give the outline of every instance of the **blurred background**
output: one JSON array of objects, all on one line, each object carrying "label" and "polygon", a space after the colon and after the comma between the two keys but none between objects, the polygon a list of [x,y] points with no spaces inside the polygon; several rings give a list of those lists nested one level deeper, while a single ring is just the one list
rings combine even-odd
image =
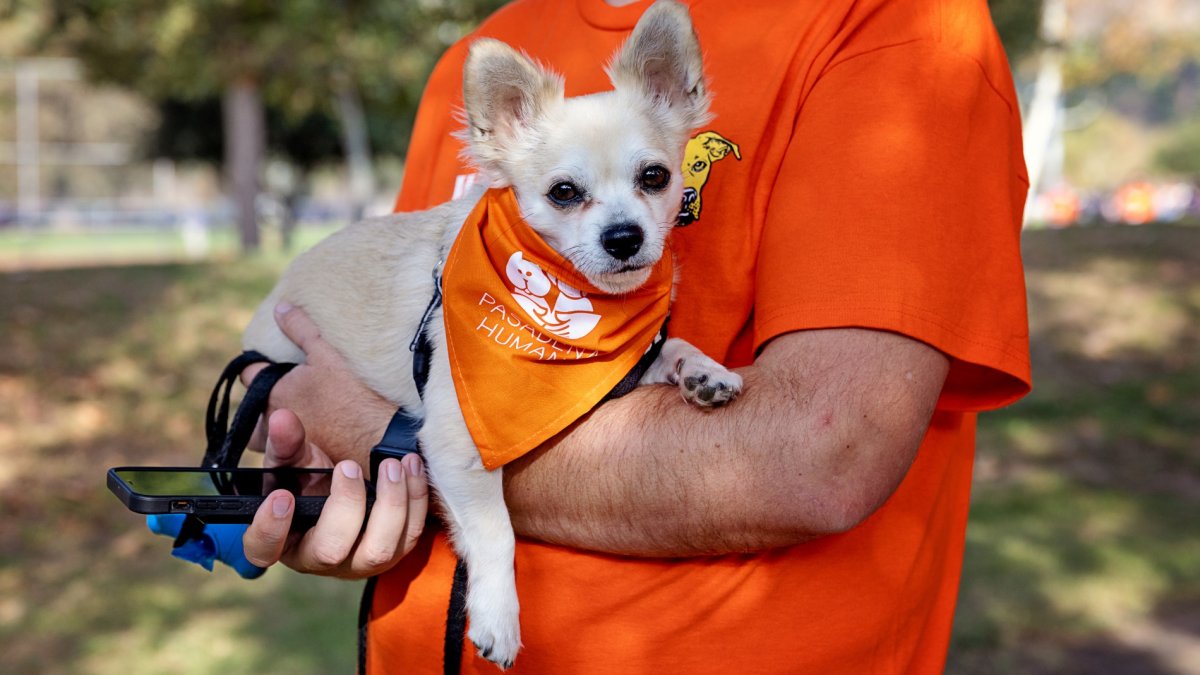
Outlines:
[{"label": "blurred background", "polygon": [[[116,464],[191,464],[200,452],[202,410],[213,382],[256,304],[292,255],[360,215],[388,212],[400,183],[408,134],[425,77],[439,54],[499,4],[496,0],[345,1],[293,0],[9,0],[0,3],[0,673],[352,673],[358,584],[303,578],[280,568],[251,584],[220,568],[214,575],[168,558],[169,541],[153,537],[107,493],[100,474]],[[994,0],[989,3],[1009,54],[1021,97],[1031,189],[1024,239],[1036,391],[1016,406],[983,416],[964,574],[948,673],[1200,673],[1200,91],[1200,0]]]}]

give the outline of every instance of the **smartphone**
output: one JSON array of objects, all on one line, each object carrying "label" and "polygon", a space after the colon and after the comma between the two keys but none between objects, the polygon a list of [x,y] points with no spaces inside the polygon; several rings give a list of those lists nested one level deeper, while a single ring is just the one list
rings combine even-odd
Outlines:
[{"label": "smartphone", "polygon": [[[214,469],[171,467],[118,467],[108,470],[107,486],[131,511],[142,514],[193,514],[204,522],[216,524],[249,524],[265,497],[276,489],[286,489],[296,497],[294,525],[310,525],[315,522],[329,494],[333,469],[276,468],[272,469]],[[368,484],[368,510],[373,502],[373,491]]]}]

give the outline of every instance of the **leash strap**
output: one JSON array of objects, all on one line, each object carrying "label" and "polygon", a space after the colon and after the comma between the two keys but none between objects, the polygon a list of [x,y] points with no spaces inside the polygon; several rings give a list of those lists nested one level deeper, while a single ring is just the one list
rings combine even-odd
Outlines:
[{"label": "leash strap", "polygon": [[[226,366],[213,390],[207,409],[206,426],[207,445],[202,468],[233,468],[237,466],[259,418],[266,410],[271,389],[288,372],[298,364],[291,363],[273,363],[264,355],[255,351],[246,351],[236,357]],[[232,426],[228,425],[232,386],[239,378],[242,371],[251,364],[269,363],[252,381],[234,415]]]},{"label": "leash strap", "polygon": [[367,669],[367,655],[368,623],[378,576],[372,576],[365,581],[363,593],[360,599],[358,614],[357,641],[357,675],[366,675]]},{"label": "leash strap", "polygon": [[[467,569],[464,560],[457,556],[447,611],[446,629],[443,645],[443,675],[457,675],[461,672],[462,656],[467,618],[466,603],[467,581]],[[441,272],[445,259],[440,259],[433,270],[434,293],[421,319],[416,335],[408,347],[413,353],[413,375],[419,394],[423,399],[428,377],[433,351],[427,328],[435,311],[441,306],[443,301]],[[398,409],[385,433],[383,443],[396,438],[408,443],[420,453],[415,434],[420,430],[421,423]]]},{"label": "leash strap", "polygon": [[[380,463],[388,457],[401,458],[410,453],[422,454],[418,438],[418,434],[424,421],[408,413],[401,408],[395,412],[381,439],[370,451],[370,475],[374,478],[378,473]],[[442,301],[441,273],[443,261],[439,260],[433,271],[434,292],[423,314],[409,348],[413,355],[412,374],[419,396],[423,398],[429,375],[433,348],[427,329],[437,309],[441,307]],[[362,675],[366,673],[369,621],[377,577],[372,577],[366,582],[360,602],[358,621],[358,672]],[[447,655],[453,636],[457,634],[457,648],[454,661],[444,660],[445,673],[459,673],[461,665],[462,638],[465,630],[465,567],[460,560],[457,565],[463,566],[462,592],[464,600],[459,606],[464,620],[456,632],[448,625],[444,640]],[[456,606],[452,597],[451,612]],[[458,583],[457,567],[454,583]]]},{"label": "leash strap", "polygon": [[462,656],[467,620],[466,601],[467,581],[468,577],[466,565],[462,558],[458,556],[453,576],[450,600],[447,614],[443,656],[444,664],[444,675],[458,675],[461,671]]},{"label": "leash strap", "polygon": [[[237,356],[224,368],[212,392],[206,411],[205,427],[207,444],[201,468],[227,469],[236,468],[259,419],[266,409],[270,391],[277,382],[297,364],[289,363],[273,363],[264,355],[255,351],[245,351]],[[262,362],[270,363],[254,379],[235,412],[231,426],[229,421],[232,387],[246,367]],[[190,514],[185,517],[174,543],[175,550],[203,537],[205,524],[200,518]],[[224,474],[218,473],[212,477],[219,492],[223,494],[230,492],[232,488]]]},{"label": "leash strap", "polygon": [[[443,644],[443,675],[458,675],[461,671],[462,657],[467,617],[466,607],[467,573],[465,562],[458,557],[452,579]],[[381,440],[371,451],[371,476],[377,475],[379,464],[388,457],[400,457],[412,453],[422,454],[417,436],[424,422],[399,408],[392,418]],[[427,329],[435,311],[442,305],[441,271],[443,263],[440,259],[433,271],[434,292],[425,310],[409,348],[413,355],[413,378],[419,394],[423,398],[430,370],[433,348]],[[366,675],[369,619],[376,587],[376,577],[371,577],[365,586],[360,604],[358,634],[358,673]]]}]

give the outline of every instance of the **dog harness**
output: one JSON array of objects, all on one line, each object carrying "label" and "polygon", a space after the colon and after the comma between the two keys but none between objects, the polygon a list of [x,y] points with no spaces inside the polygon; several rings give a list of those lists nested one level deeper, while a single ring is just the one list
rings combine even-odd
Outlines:
[{"label": "dog harness", "polygon": [[[512,190],[489,190],[469,217],[446,258],[433,268],[434,291],[408,348],[413,354],[413,380],[422,398],[428,378],[433,348],[427,328],[440,307],[443,311],[455,387],[469,427],[489,470],[529,451],[598,404],[632,392],[658,356],[666,339],[672,275],[670,255],[664,255],[643,288],[617,299],[594,288],[564,259],[551,249],[521,220]],[[297,363],[275,363],[257,351],[246,351],[234,358],[223,371],[211,395],[206,414],[207,445],[202,467],[236,468],[260,417],[266,412],[270,391]],[[454,571],[444,639],[444,673],[459,673],[466,625],[467,568],[460,557]],[[370,455],[370,475],[374,481],[382,460],[422,452],[417,436],[424,421],[399,408]],[[479,424],[484,417],[515,422],[500,429],[519,428],[529,419],[508,400],[496,401],[479,382],[505,393],[535,391],[541,396],[562,396],[565,404],[540,411],[537,433],[493,433],[494,423]],[[373,576],[366,584],[359,611],[359,672],[365,672],[367,626],[376,584]],[[251,383],[229,423],[232,386],[247,366],[268,363]],[[202,535],[205,523],[189,515],[174,543],[179,550]],[[514,336],[501,350],[477,347],[486,340],[496,341],[485,327],[496,324]],[[596,378],[579,392],[572,392],[556,374],[580,370],[578,381]],[[516,369],[502,367],[510,359],[527,364]],[[474,272],[478,267],[491,273],[488,279]],[[491,264],[478,265],[480,254]],[[521,288],[514,279],[529,280]],[[532,384],[517,378],[533,377]],[[494,412],[481,410],[495,404]]]}]

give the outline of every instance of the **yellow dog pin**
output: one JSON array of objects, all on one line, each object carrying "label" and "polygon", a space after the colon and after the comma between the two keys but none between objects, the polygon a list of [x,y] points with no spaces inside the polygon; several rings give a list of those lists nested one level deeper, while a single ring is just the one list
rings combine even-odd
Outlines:
[{"label": "yellow dog pin", "polygon": [[682,168],[685,186],[681,208],[678,218],[678,225],[686,226],[699,219],[701,211],[701,192],[708,179],[713,163],[725,158],[731,152],[736,160],[741,160],[740,150],[737,144],[712,131],[706,131],[696,135],[687,142]]}]

